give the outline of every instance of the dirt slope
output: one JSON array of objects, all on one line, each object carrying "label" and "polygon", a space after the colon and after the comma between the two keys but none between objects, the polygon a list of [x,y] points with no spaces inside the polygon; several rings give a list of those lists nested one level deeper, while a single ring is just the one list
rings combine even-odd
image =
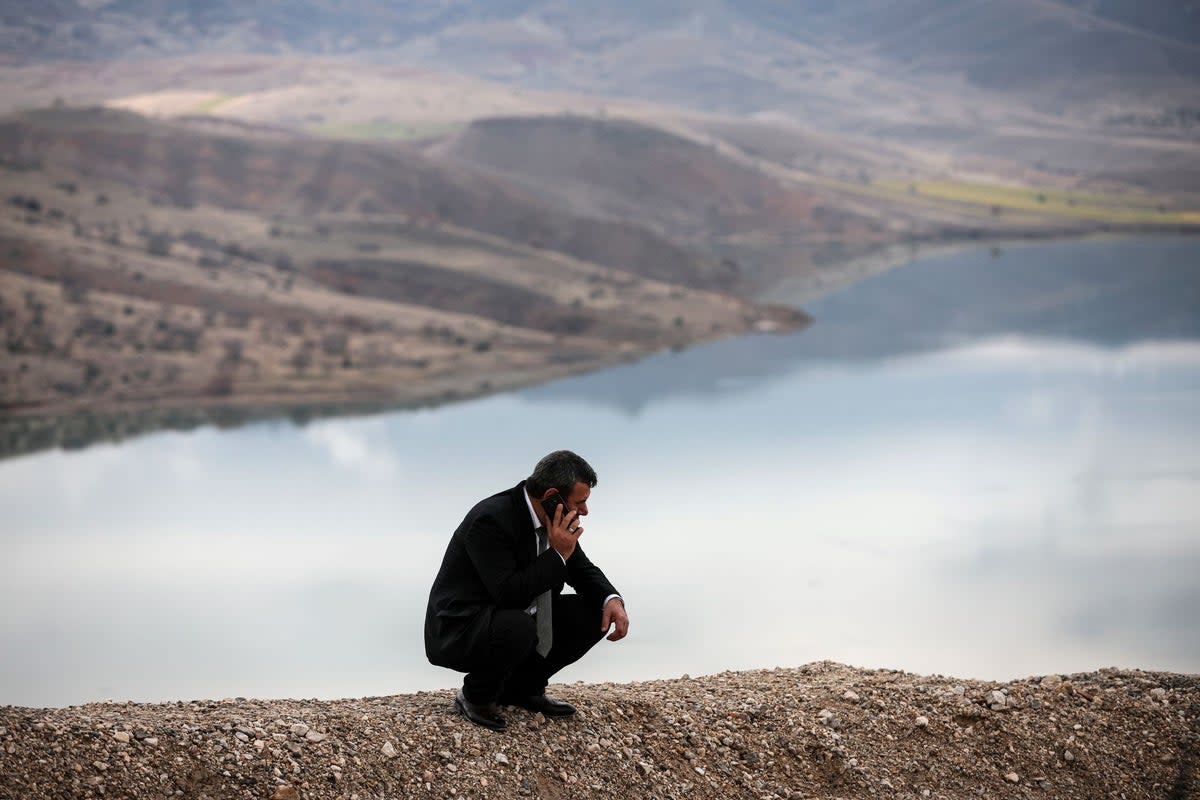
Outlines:
[{"label": "dirt slope", "polygon": [[552,721],[509,707],[509,730],[501,735],[475,727],[451,712],[451,690],[336,701],[231,699],[157,704],[101,703],[57,709],[0,708],[0,796],[35,800],[60,797],[315,798],[451,797],[634,798],[832,798],[891,797],[948,798],[1196,798],[1200,789],[1196,760],[1200,728],[1200,677],[1117,669],[997,683],[922,676],[821,662],[807,666],[638,683],[552,686],[549,693],[577,704],[576,717]]}]

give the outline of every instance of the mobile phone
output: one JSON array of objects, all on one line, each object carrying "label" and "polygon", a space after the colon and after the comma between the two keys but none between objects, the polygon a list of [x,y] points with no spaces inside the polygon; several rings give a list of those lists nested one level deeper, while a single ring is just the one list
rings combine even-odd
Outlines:
[{"label": "mobile phone", "polygon": [[555,511],[559,505],[563,505],[563,515],[567,513],[567,509],[564,498],[557,492],[540,501],[550,523],[554,523]]}]

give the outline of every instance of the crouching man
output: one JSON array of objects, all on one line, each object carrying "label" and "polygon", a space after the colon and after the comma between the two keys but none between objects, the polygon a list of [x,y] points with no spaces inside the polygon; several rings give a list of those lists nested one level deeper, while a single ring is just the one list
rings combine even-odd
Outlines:
[{"label": "crouching man", "polygon": [[[430,592],[424,628],[426,653],[430,663],[467,673],[455,700],[456,707],[472,723],[495,730],[506,729],[498,705],[514,705],[552,717],[573,714],[573,705],[544,695],[550,676],[579,659],[611,629],[609,641],[624,639],[629,625],[622,598],[578,544],[596,474],[585,460],[571,451],[556,451],[540,460],[527,480],[475,504],[453,534]],[[577,594],[562,595],[563,583],[570,585]]]}]

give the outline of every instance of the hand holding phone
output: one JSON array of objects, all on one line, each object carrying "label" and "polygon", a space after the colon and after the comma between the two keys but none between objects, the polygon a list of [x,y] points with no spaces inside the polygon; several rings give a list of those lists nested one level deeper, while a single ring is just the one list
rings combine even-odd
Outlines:
[{"label": "hand holding phone", "polygon": [[584,529],[576,524],[577,511],[568,511],[564,498],[556,492],[541,501],[543,509],[546,513],[550,523],[547,528],[549,546],[556,550],[565,560],[570,558],[574,551],[578,538]]}]

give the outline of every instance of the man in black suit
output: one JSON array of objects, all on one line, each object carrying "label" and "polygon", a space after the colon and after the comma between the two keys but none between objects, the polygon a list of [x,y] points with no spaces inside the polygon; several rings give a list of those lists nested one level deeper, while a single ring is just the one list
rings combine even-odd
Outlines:
[{"label": "man in black suit", "polygon": [[[566,716],[576,711],[569,703],[547,698],[544,692],[550,676],[579,659],[612,627],[611,642],[625,637],[629,625],[623,601],[601,570],[592,564],[578,544],[596,474],[584,459],[569,451],[556,451],[540,460],[527,480],[475,504],[453,534],[430,592],[424,630],[427,657],[431,663],[467,673],[455,699],[456,707],[473,723],[498,731],[507,727],[497,708],[501,704],[514,705],[549,716]],[[574,587],[576,595],[562,595],[564,582]]]}]

